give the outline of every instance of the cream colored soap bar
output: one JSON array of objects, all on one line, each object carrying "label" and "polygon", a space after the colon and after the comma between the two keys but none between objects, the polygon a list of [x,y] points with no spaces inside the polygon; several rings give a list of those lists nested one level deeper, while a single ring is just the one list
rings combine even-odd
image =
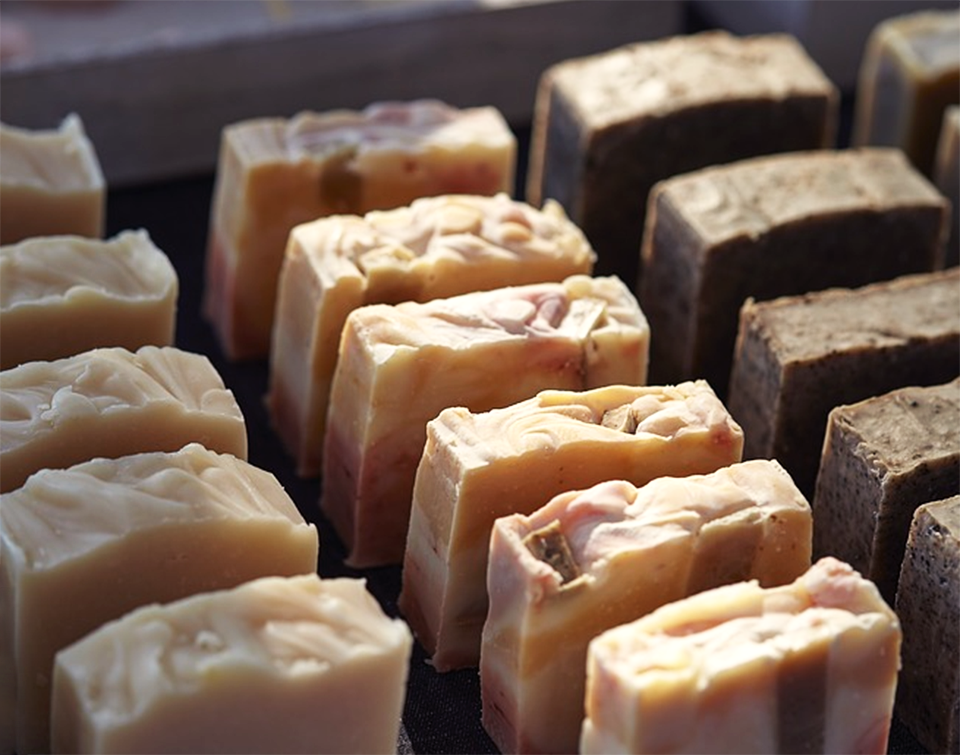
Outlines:
[{"label": "cream colored soap bar", "polygon": [[490,107],[458,109],[433,100],[375,103],[361,111],[303,112],[291,119],[263,118],[233,124],[223,130],[211,216],[204,308],[229,358],[254,358],[268,356],[280,269],[289,233],[296,225],[334,214],[357,214],[407,205],[418,197],[457,193],[490,195],[513,190],[517,141],[499,111]]},{"label": "cream colored soap bar", "polygon": [[263,578],[230,590],[204,594],[163,606],[144,607],[97,631],[58,654],[54,680],[52,733],[54,752],[89,753],[395,753],[412,647],[411,633],[402,621],[388,618],[361,580],[309,577]]},{"label": "cream colored soap bar", "polygon": [[577,273],[590,274],[595,256],[581,231],[568,220],[559,205],[549,201],[541,211],[501,194],[494,197],[462,195],[422,198],[403,208],[357,216],[336,216],[297,226],[291,233],[280,277],[277,309],[270,355],[270,385],[268,404],[275,429],[295,457],[300,475],[317,475],[321,470],[322,448],[328,400],[342,327],[349,312],[364,304],[423,301],[497,287],[560,280]]},{"label": "cream colored soap bar", "polygon": [[587,668],[586,717],[580,747],[581,753],[788,753],[886,753],[898,671],[901,630],[896,616],[872,584],[842,562],[826,557],[790,585],[764,589],[754,581],[720,587],[668,605],[641,619],[603,633],[590,643]]},{"label": "cream colored soap bar", "polygon": [[32,473],[44,468],[62,468],[97,457],[117,457],[145,451],[175,451],[192,440],[211,449],[246,459],[247,443],[245,420],[235,399],[207,357],[171,347],[144,346],[135,353],[122,348],[96,349],[60,360],[32,362],[0,372],[0,493],[20,487]]},{"label": "cream colored soap bar", "polygon": [[580,392],[545,390],[532,399],[489,412],[473,413],[462,407],[447,408],[427,424],[427,440],[416,474],[398,605],[439,671],[479,664],[481,633],[487,610],[486,572],[490,537],[495,518],[512,514],[531,514],[558,494],[616,478],[642,485],[657,477],[707,473],[740,461],[743,443],[742,432],[705,381],[654,387],[616,385]]},{"label": "cream colored soap bar", "polygon": [[319,546],[316,526],[307,523],[274,476],[228,454],[218,454],[192,443],[178,452],[137,454],[116,459],[98,459],[63,470],[43,470],[31,476],[23,487],[0,497],[0,630],[5,640],[0,651],[12,657],[18,752],[40,752],[48,749],[50,682],[55,653],[93,630],[139,606],[157,602],[164,603],[204,591],[232,587],[255,577],[315,573]]},{"label": "cream colored soap bar", "polygon": [[547,388],[579,390],[617,383],[643,384],[646,375],[649,329],[635,298],[619,279],[572,276],[563,282],[501,288],[422,303],[365,306],[351,313],[346,321],[332,387],[325,442],[321,506],[347,546],[352,567],[402,563],[416,470],[426,442],[426,424],[448,406],[463,406],[477,412],[505,406],[530,397]]},{"label": "cream colored soap bar", "polygon": [[177,274],[169,259],[151,240],[146,230],[124,232],[107,241],[71,236],[47,236],[0,247],[0,369],[8,369],[28,361],[59,359],[98,347],[120,346],[132,350],[145,345],[170,346],[174,343],[177,298],[179,287]]},{"label": "cream colored soap bar", "polygon": [[529,516],[517,514],[496,520],[491,538],[488,583],[491,607],[484,627],[480,669],[484,726],[502,753],[552,753],[577,751],[583,714],[586,657],[589,642],[601,632],[644,615],[669,602],[724,584],[755,578],[764,587],[787,584],[805,572],[811,564],[812,519],[809,504],[780,465],[774,461],[758,460],[729,466],[707,475],[659,478],[638,489],[627,481],[607,481],[588,489],[561,494]]},{"label": "cream colored soap bar", "polygon": [[0,204],[3,210],[0,220],[0,245],[13,244],[30,237],[69,234],[91,237],[102,237],[105,211],[105,183],[96,153],[77,115],[69,115],[56,130],[32,131],[0,123]]}]

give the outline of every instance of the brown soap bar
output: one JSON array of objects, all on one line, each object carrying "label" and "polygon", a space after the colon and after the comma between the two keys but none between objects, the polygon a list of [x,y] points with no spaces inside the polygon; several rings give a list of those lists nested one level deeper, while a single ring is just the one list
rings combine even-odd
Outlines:
[{"label": "brown soap bar", "polygon": [[842,151],[820,151],[761,157],[678,176],[659,183],[652,192],[643,246],[643,270],[639,299],[651,325],[651,373],[655,382],[675,382],[696,376],[707,380],[721,395],[725,393],[730,374],[740,307],[749,296],[761,300],[839,286],[855,287],[909,273],[928,272],[942,267],[948,207],[943,197],[908,162],[901,151],[892,148]]},{"label": "brown soap bar", "polygon": [[918,508],[913,519],[897,592],[896,609],[903,630],[902,665],[898,683],[896,710],[898,717],[929,752],[960,752],[960,494],[948,499],[929,503]]},{"label": "brown soap bar", "polygon": [[537,206],[548,197],[558,199],[598,251],[598,274],[614,273],[630,283],[636,279],[647,195],[657,181],[688,171],[758,155],[833,146],[838,92],[795,39],[785,34],[739,38],[718,31],[629,45],[593,56],[565,61],[548,69],[541,78],[536,98],[526,199]]},{"label": "brown soap bar", "polygon": [[946,271],[908,276],[856,289],[836,289],[764,302],[747,301],[742,309],[727,406],[745,432],[744,458],[777,458],[808,497],[813,494],[829,411],[835,406],[855,402],[905,386],[941,384],[957,377],[960,365],[960,267]]},{"label": "brown soap bar", "polygon": [[950,229],[946,247],[945,266],[950,267],[960,265],[960,104],[948,108],[944,113],[938,144],[937,156],[934,172],[934,181],[937,187],[951,202]]},{"label": "brown soap bar", "polygon": [[923,11],[887,19],[874,29],[868,40],[859,74],[852,140],[855,145],[883,145],[900,147],[922,172],[931,175],[944,108],[960,101],[960,11]]},{"label": "brown soap bar", "polygon": [[850,405],[839,406],[830,411],[814,501],[815,528],[814,557],[831,555],[847,562],[876,584],[885,598],[892,604],[911,520],[918,505],[960,492],[960,379],[943,385],[928,387],[906,387]]}]

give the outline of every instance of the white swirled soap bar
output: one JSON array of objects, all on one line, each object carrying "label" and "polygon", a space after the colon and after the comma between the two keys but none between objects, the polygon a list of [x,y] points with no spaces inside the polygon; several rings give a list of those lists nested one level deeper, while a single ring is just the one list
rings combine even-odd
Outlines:
[{"label": "white swirled soap bar", "polygon": [[135,353],[119,347],[96,349],[60,360],[32,362],[0,372],[0,493],[22,486],[31,473],[44,468],[62,468],[100,456],[113,458],[144,451],[175,451],[193,440],[213,450],[247,458],[246,424],[238,404],[207,357],[171,347],[144,346]]},{"label": "white swirled soap bar", "polygon": [[0,651],[12,672],[0,679],[0,704],[16,710],[17,752],[40,752],[48,748],[50,683],[55,653],[98,627],[142,605],[179,599],[202,591],[228,588],[260,576],[307,574],[316,572],[319,547],[316,526],[307,523],[274,476],[228,454],[218,454],[192,443],[177,452],[136,454],[115,459],[97,459],[65,469],[39,471],[22,488],[0,496]]},{"label": "white swirled soap bar", "polygon": [[502,194],[491,197],[462,195],[422,198],[403,208],[357,216],[336,216],[297,226],[291,233],[279,284],[278,305],[270,356],[270,386],[268,403],[275,428],[295,457],[300,475],[317,475],[321,470],[322,447],[327,406],[341,332],[348,313],[364,304],[428,300],[499,287],[560,280],[577,273],[591,274],[595,255],[582,233],[569,221],[558,204],[548,201],[542,211]]},{"label": "white swirled soap bar", "polygon": [[0,247],[0,369],[8,369],[28,361],[58,359],[99,347],[118,346],[133,350],[145,345],[170,346],[174,343],[176,309],[179,286],[176,271],[166,255],[156,247],[145,230],[124,232],[107,241],[71,236],[46,236]]},{"label": "white swirled soap bar", "polygon": [[58,655],[54,677],[52,728],[53,752],[98,753],[173,752],[206,753],[395,753],[413,639],[402,621],[388,618],[360,579],[325,579],[313,576],[257,579],[229,591],[207,593],[166,605],[142,608],[91,634]]},{"label": "white swirled soap bar", "polygon": [[427,425],[427,439],[416,475],[399,606],[439,671],[479,664],[481,633],[487,610],[486,574],[490,536],[496,517],[532,513],[558,494],[616,478],[642,485],[657,477],[708,473],[741,460],[743,433],[705,381],[670,386],[608,386],[582,392],[545,390],[532,399],[489,412],[473,413],[462,407],[449,407]]},{"label": "white swirled soap bar", "polygon": [[511,404],[550,388],[578,390],[619,383],[642,384],[646,376],[649,329],[636,300],[624,284],[616,278],[593,278],[577,275],[560,282],[494,289],[423,303],[362,306],[347,317],[332,386],[324,452],[321,505],[349,548],[351,565],[366,566],[402,563],[416,470],[426,439],[426,423],[449,406],[464,406],[478,412]]}]

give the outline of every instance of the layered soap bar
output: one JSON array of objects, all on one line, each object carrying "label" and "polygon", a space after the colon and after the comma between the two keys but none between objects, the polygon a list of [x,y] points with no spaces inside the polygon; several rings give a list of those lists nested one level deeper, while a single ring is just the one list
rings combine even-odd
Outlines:
[{"label": "layered soap bar", "polygon": [[113,458],[145,451],[176,451],[189,442],[198,442],[212,450],[246,459],[247,441],[245,421],[237,401],[207,357],[172,347],[145,346],[134,352],[119,347],[95,349],[61,360],[32,362],[0,372],[0,492],[8,492],[22,485],[32,473],[45,468],[64,468],[99,456]]},{"label": "layered soap bar", "polygon": [[830,147],[834,144],[839,93],[796,40],[784,34],[740,38],[718,31],[633,44],[584,58],[568,60],[551,67],[542,75],[536,95],[526,199],[535,205],[547,198],[557,198],[598,251],[598,273],[616,273],[632,284],[636,279],[648,192],[659,180],[701,168],[763,154]]},{"label": "layered soap bar", "polygon": [[373,104],[361,111],[303,112],[291,119],[261,118],[229,125],[222,133],[207,249],[204,309],[228,358],[256,358],[268,355],[279,274],[289,233],[296,225],[333,214],[359,214],[406,205],[418,197],[457,193],[490,195],[513,190],[517,140],[498,111],[489,107],[458,109],[433,100]]},{"label": "layered soap bar", "polygon": [[463,406],[477,412],[510,405],[548,388],[579,390],[619,383],[641,385],[646,377],[649,329],[635,298],[618,278],[594,278],[578,275],[559,283],[532,284],[471,293],[425,303],[408,302],[395,305],[367,305],[347,316],[331,391],[323,463],[321,506],[348,548],[350,565],[359,567],[402,563],[415,477],[426,439],[426,424],[448,406]]},{"label": "layered soap bar", "polygon": [[462,195],[422,198],[405,207],[387,211],[372,211],[363,217],[340,215],[297,226],[291,233],[279,281],[278,302],[270,353],[268,404],[274,427],[296,459],[298,472],[307,477],[321,472],[322,447],[329,395],[343,325],[349,312],[364,304],[430,300],[485,289],[563,279],[576,273],[590,274],[595,256],[581,231],[568,220],[559,204],[549,201],[541,211],[501,194],[491,197]]},{"label": "layered soap bar", "polygon": [[90,237],[102,237],[105,209],[105,183],[95,149],[86,134],[79,116],[72,114],[63,120],[58,129],[44,130],[29,130],[0,123],[0,203],[3,207],[3,216],[0,220],[0,245],[13,244],[30,237],[68,234]]},{"label": "layered soap bar", "polygon": [[905,386],[937,385],[956,378],[960,361],[960,268],[947,271],[908,276],[855,289],[837,289],[763,302],[747,301],[741,311],[738,337],[727,405],[745,432],[744,458],[778,458],[807,496],[812,500],[829,411],[837,405],[849,404]]},{"label": "layered soap bar", "polygon": [[754,581],[719,587],[665,606],[637,621],[609,630],[592,641],[588,652],[586,714],[579,751],[585,754],[620,752],[723,753],[765,752],[845,753],[886,754],[898,672],[901,630],[896,616],[872,584],[840,561],[823,558],[790,585],[764,589]]},{"label": "layered soap bar", "polygon": [[0,496],[0,633],[0,652],[12,659],[13,674],[2,702],[16,706],[17,752],[41,752],[49,750],[50,682],[56,653],[101,626],[144,604],[164,603],[204,591],[228,588],[259,576],[315,573],[319,546],[316,526],[307,523],[274,476],[228,454],[217,454],[193,443],[178,452],[137,454],[116,459],[98,459],[65,469],[43,470],[31,476],[23,487]]},{"label": "layered soap bar", "polygon": [[581,392],[545,390],[532,399],[478,414],[461,407],[447,408],[427,424],[427,438],[416,474],[398,605],[439,672],[479,664],[482,626],[487,614],[486,578],[490,537],[495,519],[512,514],[532,514],[557,494],[617,478],[642,486],[656,477],[707,473],[740,461],[743,443],[742,431],[704,380],[671,386],[609,386]]},{"label": "layered soap bar", "polygon": [[29,239],[14,245],[0,246],[0,272],[3,282],[0,292],[0,369],[8,369],[28,361],[59,359],[98,347],[120,346],[133,351],[145,345],[170,346],[174,343],[179,284],[177,274],[169,259],[151,240],[146,230],[124,232],[107,241],[71,236],[53,236]]},{"label": "layered soap bar", "polygon": [[724,396],[729,381],[741,305],[749,296],[759,301],[837,286],[851,287],[942,268],[949,207],[943,196],[912,166],[898,149],[868,149],[843,151],[817,151],[754,158],[670,178],[658,184],[652,192],[642,252],[644,273],[639,298],[652,327],[651,380],[671,383],[693,377],[705,378]]},{"label": "layered soap bar", "polygon": [[950,228],[946,249],[945,265],[949,267],[960,265],[960,106],[954,105],[945,110],[939,138],[933,176],[935,184],[942,194],[949,199],[952,208]]},{"label": "layered soap bar", "polygon": [[893,604],[905,546],[915,510],[922,504],[960,492],[960,379],[939,386],[903,388],[849,405],[836,406],[829,414],[813,506],[815,521],[814,556],[833,555],[845,561],[875,583],[886,600]]},{"label": "layered soap bar", "polygon": [[903,627],[902,668],[897,691],[896,714],[928,752],[960,752],[960,494],[943,500],[924,504],[917,509],[912,522],[896,598],[896,611]]},{"label": "layered soap bar", "polygon": [[269,577],[251,581],[232,590],[206,593],[163,606],[144,607],[90,634],[57,656],[53,688],[52,740],[55,752],[100,753],[168,752],[213,753],[240,752],[281,753],[396,753],[412,640],[409,629],[400,620],[388,618],[360,579],[304,577]]},{"label": "layered soap bar", "polygon": [[588,489],[560,494],[530,516],[516,514],[496,520],[491,538],[488,583],[490,606],[484,629],[480,668],[483,726],[503,753],[540,753],[577,752],[580,739],[588,643],[601,632],[644,615],[669,602],[724,584],[756,578],[763,587],[788,584],[810,568],[812,519],[809,504],[777,461],[757,460],[729,466],[707,475],[657,478],[639,489],[626,481],[607,481]]},{"label": "layered soap bar", "polygon": [[960,102],[960,10],[925,10],[884,20],[873,30],[867,42],[859,73],[852,139],[855,145],[887,145],[901,148],[921,171],[930,176],[933,167],[941,123],[945,107]]}]

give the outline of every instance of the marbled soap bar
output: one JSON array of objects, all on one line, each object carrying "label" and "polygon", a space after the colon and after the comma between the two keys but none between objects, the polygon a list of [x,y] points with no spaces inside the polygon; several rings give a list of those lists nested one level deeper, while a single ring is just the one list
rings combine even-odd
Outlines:
[{"label": "marbled soap bar", "polygon": [[20,487],[32,473],[44,468],[62,468],[100,456],[113,458],[145,451],[176,451],[189,442],[198,442],[212,450],[246,459],[247,441],[245,421],[237,401],[207,357],[171,347],[144,346],[135,353],[118,347],[97,349],[59,360],[32,362],[0,372],[0,493]]},{"label": "marbled soap bar", "polygon": [[174,344],[179,284],[177,274],[169,259],[152,241],[145,230],[124,232],[107,241],[71,236],[52,236],[28,239],[17,244],[0,247],[0,369],[8,369],[28,361],[59,359],[98,347],[120,346],[133,351],[145,345],[170,346]]},{"label": "marbled soap bar", "polygon": [[482,626],[487,613],[486,578],[490,537],[495,519],[511,514],[532,514],[557,494],[617,478],[640,486],[657,477],[707,473],[740,461],[743,443],[742,432],[705,381],[667,386],[609,386],[581,392],[545,390],[532,399],[478,414],[461,407],[447,408],[427,424],[427,438],[416,474],[398,605],[439,672],[479,664]]},{"label": "marbled soap bar", "polygon": [[651,325],[651,381],[672,382],[701,376],[725,397],[733,358],[740,307],[748,297],[764,300],[837,286],[850,287],[942,268],[949,207],[943,196],[894,148],[834,151],[816,151],[754,158],[678,176],[659,183],[652,191],[643,246],[643,274],[639,298]]},{"label": "marbled soap bar", "polygon": [[101,626],[144,604],[164,603],[207,590],[229,588],[256,577],[313,573],[317,568],[319,543],[315,526],[307,523],[274,476],[228,454],[218,454],[192,443],[178,452],[137,454],[116,459],[98,459],[65,469],[46,469],[32,475],[23,487],[0,496],[0,643],[0,652],[8,657],[14,673],[0,684],[7,689],[0,702],[16,707],[17,752],[40,752],[49,750],[50,683],[55,653]]},{"label": "marbled soap bar", "polygon": [[880,755],[886,753],[899,665],[901,630],[896,616],[873,585],[840,561],[824,558],[790,585],[764,589],[754,581],[723,586],[667,605],[647,616],[604,633],[590,643],[587,670],[586,715],[580,747],[581,753],[738,753],[753,752],[858,753]]},{"label": "marbled soap bar", "polygon": [[756,460],[726,467],[707,475],[657,478],[639,489],[626,481],[607,481],[585,490],[563,493],[529,516],[517,514],[497,519],[492,532],[487,580],[491,606],[484,626],[480,670],[484,726],[502,753],[577,752],[584,707],[585,672],[588,643],[603,631],[635,619],[667,603],[721,585],[755,578],[763,588],[790,583],[810,568],[812,519],[809,504],[776,461]]},{"label": "marbled soap bar", "polygon": [[747,301],[741,311],[738,337],[727,405],[745,432],[744,458],[776,458],[785,466],[806,496],[813,498],[828,415],[835,406],[852,403],[905,386],[940,384],[956,378],[960,366],[960,268],[946,271],[908,276],[855,289],[836,289],[764,302]]},{"label": "marbled soap bar", "polygon": [[834,146],[839,93],[796,40],[786,35],[738,37],[714,30],[700,34],[643,42],[555,65],[542,75],[536,97],[526,198],[533,204],[555,197],[586,234],[599,255],[597,271],[602,274],[616,273],[632,284],[636,280],[648,192],[659,180],[700,168],[764,154]]},{"label": "marbled soap bar", "polygon": [[321,113],[303,112],[291,119],[273,118],[256,119],[229,125],[222,134],[207,250],[204,310],[229,358],[258,358],[268,356],[279,275],[289,233],[296,225],[333,214],[359,214],[406,205],[418,197],[457,193],[490,195],[513,190],[517,141],[499,111],[489,107],[458,109],[433,100],[373,104],[361,111],[336,110]]},{"label": "marbled soap bar", "polygon": [[54,130],[31,130],[0,124],[0,203],[4,209],[0,221],[0,245],[13,244],[33,236],[70,235],[102,237],[105,209],[105,183],[94,147],[86,135],[80,117],[71,114]]},{"label": "marbled soap bar", "polygon": [[343,325],[349,312],[360,306],[375,303],[395,304],[406,300],[425,301],[479,290],[547,281],[559,281],[574,273],[590,274],[595,256],[581,231],[568,220],[559,205],[549,201],[541,211],[501,194],[491,197],[462,195],[422,198],[401,209],[371,212],[363,217],[340,215],[297,226],[291,233],[281,273],[270,358],[268,405],[275,429],[295,457],[299,474],[309,476],[320,474],[327,404]]},{"label": "marbled soap bar", "polygon": [[620,280],[577,275],[558,283],[533,284],[471,293],[425,303],[406,302],[396,305],[369,305],[355,310],[347,317],[331,391],[323,463],[321,506],[347,546],[352,567],[402,563],[416,471],[426,440],[426,424],[448,406],[463,406],[476,412],[509,405],[549,388],[580,390],[618,383],[643,384],[646,376],[649,329],[635,298]]},{"label": "marbled soap bar", "polygon": [[953,105],[945,110],[939,137],[933,175],[934,183],[944,196],[948,198],[951,204],[951,220],[946,249],[945,265],[949,267],[960,265],[960,105]]},{"label": "marbled soap bar", "polygon": [[227,591],[206,593],[163,606],[144,607],[89,635],[57,655],[53,695],[52,735],[54,752],[100,753],[173,752],[198,753],[395,753],[412,647],[411,633],[402,621],[388,618],[360,579],[324,579],[306,576],[261,578]]}]

